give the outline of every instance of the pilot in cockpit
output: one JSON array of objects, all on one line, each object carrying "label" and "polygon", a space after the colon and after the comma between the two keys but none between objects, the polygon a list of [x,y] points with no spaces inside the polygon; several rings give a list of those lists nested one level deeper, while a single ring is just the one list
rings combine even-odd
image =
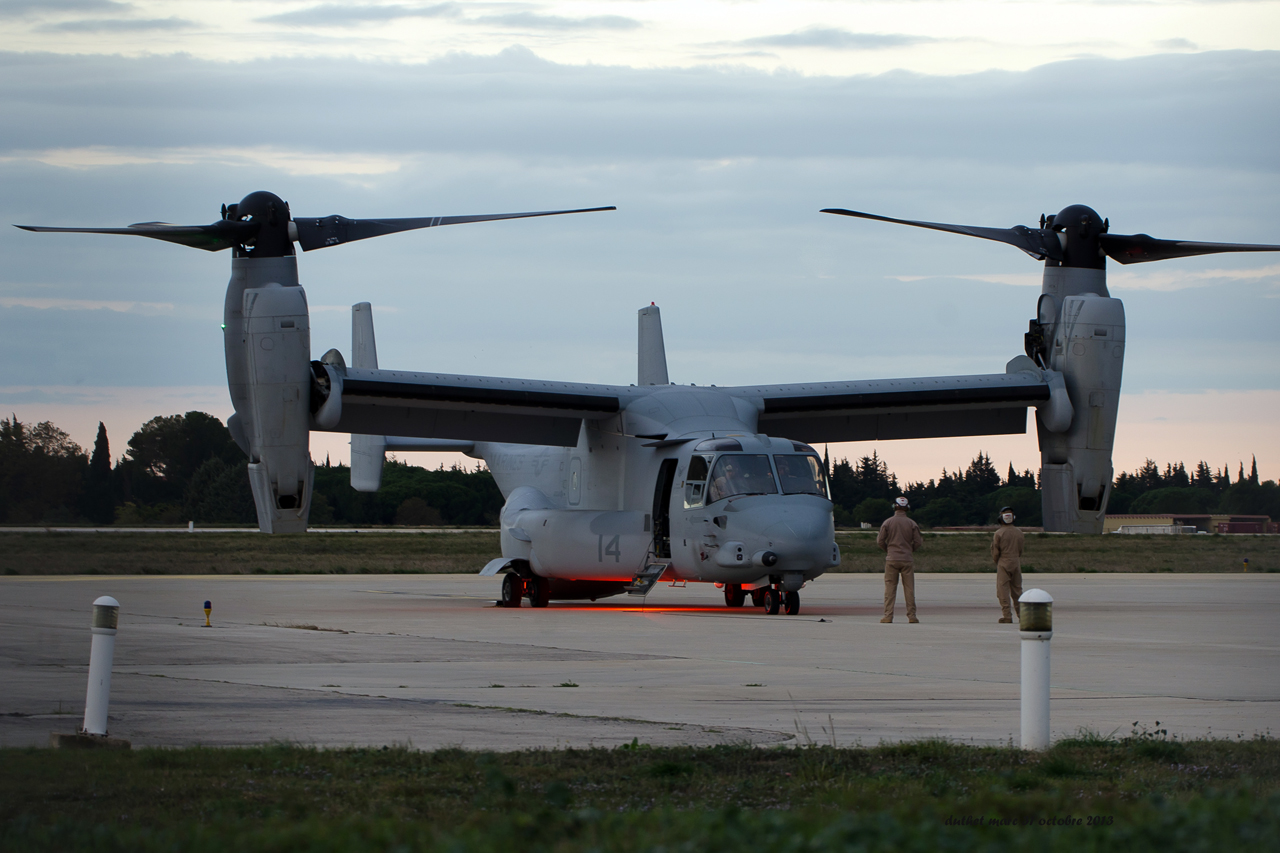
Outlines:
[{"label": "pilot in cockpit", "polygon": [[714,479],[710,493],[710,498],[713,502],[727,496],[744,493],[747,489],[736,464],[726,459],[722,469],[722,475]]}]

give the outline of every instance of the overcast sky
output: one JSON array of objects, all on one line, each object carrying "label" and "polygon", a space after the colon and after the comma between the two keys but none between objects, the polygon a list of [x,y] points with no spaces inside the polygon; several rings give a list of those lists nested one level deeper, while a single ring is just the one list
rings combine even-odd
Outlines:
[{"label": "overcast sky", "polygon": [[[712,384],[997,372],[1018,352],[1038,291],[1041,266],[1009,246],[817,213],[833,205],[904,217],[997,226],[1028,224],[1073,202],[1093,205],[1119,232],[1198,240],[1280,243],[1280,3],[758,2],[363,3],[0,1],[0,223],[117,226],[139,221],[213,222],[220,206],[259,188],[279,193],[299,216],[424,216],[618,204],[616,213],[433,229],[309,253],[298,259],[312,310],[314,356],[332,346],[350,352],[349,304],[373,302],[382,366],[616,383],[635,381],[635,310],[653,300],[662,307],[672,380]],[[116,456],[145,416],[197,409],[228,415],[219,327],[229,257],[140,239],[30,234],[0,231],[0,407],[26,421],[53,419],[87,445],[98,420],[107,420]],[[1280,255],[1239,255],[1110,268],[1111,291],[1126,302],[1129,338],[1116,468],[1132,470],[1146,457],[1235,465],[1256,452],[1263,477],[1279,477]],[[999,465],[1038,466],[1034,436],[884,443],[877,448],[900,475],[914,479],[964,465],[981,448]],[[317,439],[315,455],[345,457],[344,438]],[[847,445],[832,455],[869,453],[870,445]]]}]

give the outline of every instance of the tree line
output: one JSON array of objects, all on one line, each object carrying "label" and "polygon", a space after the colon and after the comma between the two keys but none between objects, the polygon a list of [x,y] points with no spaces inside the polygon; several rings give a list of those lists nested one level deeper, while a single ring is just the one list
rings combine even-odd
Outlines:
[{"label": "tree line", "polygon": [[[1002,478],[987,455],[980,452],[964,471],[948,472],[944,469],[939,478],[901,485],[874,451],[852,463],[845,459],[828,468],[837,525],[847,527],[868,523],[877,525],[892,513],[891,500],[903,494],[911,501],[913,517],[924,527],[992,524],[1001,507],[1012,506],[1020,525],[1040,526],[1042,519],[1038,477],[1029,470],[1017,473],[1011,464]],[[1190,475],[1183,462],[1167,464],[1163,470],[1150,458],[1134,473],[1122,472],[1115,478],[1107,510],[1109,514],[1205,514],[1216,513],[1280,517],[1280,488],[1274,480],[1259,481],[1255,456],[1247,475],[1241,462],[1234,483],[1227,466],[1214,470],[1202,460]]]},{"label": "tree line", "polygon": [[[126,451],[113,462],[106,428],[100,423],[92,451],[85,451],[50,421],[27,425],[14,418],[0,419],[0,524],[47,524],[256,524],[256,513],[247,475],[247,459],[221,420],[196,411],[150,419],[128,439]],[[902,494],[910,499],[915,519],[924,527],[991,524],[1001,506],[1012,506],[1022,525],[1038,526],[1042,520],[1037,475],[1009,467],[1003,477],[983,452],[962,471],[943,471],[937,479],[902,484],[875,451],[854,461],[826,462],[838,527],[876,526],[892,513],[891,501]],[[495,525],[504,499],[484,466],[428,469],[388,459],[378,493],[358,493],[349,487],[350,468],[325,462],[315,468],[311,521],[315,525]],[[1280,516],[1280,487],[1273,481],[1259,482],[1255,458],[1247,475],[1241,462],[1234,482],[1227,466],[1213,470],[1202,460],[1189,472],[1183,463],[1169,463],[1162,469],[1151,459],[1133,473],[1123,472],[1114,481],[1109,513],[1229,513]]]},{"label": "tree line", "polygon": [[828,468],[837,526],[856,527],[864,523],[876,526],[892,513],[892,499],[905,495],[911,503],[913,518],[923,527],[990,524],[1001,507],[1012,506],[1022,525],[1036,526],[1040,524],[1041,512],[1036,476],[1029,470],[1019,473],[1010,465],[1003,479],[986,454],[980,452],[964,471],[948,472],[945,468],[937,479],[901,484],[875,451],[851,463],[845,458]]},{"label": "tree line", "polygon": [[[257,516],[247,474],[248,460],[223,423],[209,414],[196,412],[152,418],[129,438],[125,452],[113,463],[106,427],[100,423],[92,452],[86,452],[50,421],[28,426],[14,418],[0,420],[0,524],[31,524],[161,525],[186,523],[256,525]],[[350,468],[325,462],[316,466],[310,520],[316,525],[495,525],[503,500],[490,473],[478,464],[474,471],[460,468],[430,470],[389,459],[384,469],[381,489],[376,493],[358,493],[349,486]]]}]

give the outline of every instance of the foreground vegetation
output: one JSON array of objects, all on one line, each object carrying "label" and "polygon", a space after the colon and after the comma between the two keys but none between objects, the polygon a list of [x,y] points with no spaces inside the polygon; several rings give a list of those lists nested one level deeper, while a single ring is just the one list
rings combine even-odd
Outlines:
[{"label": "foreground vegetation", "polygon": [[1087,736],[1059,743],[1045,754],[926,741],[866,749],[733,747],[542,751],[496,754],[446,750],[422,754],[402,748],[322,750],[285,746],[248,749],[145,750],[89,753],[30,749],[0,751],[0,848],[7,851],[64,850],[555,850],[947,850],[960,851],[1010,847],[1051,850],[1280,849],[1280,746],[1272,739],[1179,742],[1145,729],[1122,739]]},{"label": "foreground vegetation", "polygon": [[[474,573],[500,554],[498,531],[481,530],[456,533],[312,533],[304,535],[266,536],[250,533],[149,534],[145,533],[13,533],[0,530],[0,573],[11,575],[124,574]],[[1086,536],[1030,534],[1023,560],[1024,572],[1240,572],[1247,557],[1251,572],[1280,572],[1280,536]],[[916,555],[919,572],[992,572],[988,534],[925,534],[925,547]],[[875,547],[875,532],[838,532],[836,538],[842,552],[841,572],[882,572],[885,555]]]}]

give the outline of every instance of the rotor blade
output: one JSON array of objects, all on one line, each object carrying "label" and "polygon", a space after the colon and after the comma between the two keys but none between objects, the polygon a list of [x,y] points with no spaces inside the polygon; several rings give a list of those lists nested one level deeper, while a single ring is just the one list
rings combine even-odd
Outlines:
[{"label": "rotor blade", "polygon": [[322,218],[294,217],[299,244],[304,251],[405,231],[454,224],[602,211],[617,210],[614,206],[583,209],[483,215],[385,219],[354,220],[335,215]]},{"label": "rotor blade", "polygon": [[14,226],[32,232],[48,232],[134,235],[148,237],[208,251],[218,251],[252,240],[260,228],[257,222],[221,220],[210,225],[196,226],[182,226],[156,222],[135,224],[124,228],[76,228],[29,226]]},{"label": "rotor blade", "polygon": [[1280,251],[1280,245],[1213,243],[1155,239],[1146,234],[1128,235],[1119,235],[1104,233],[1099,238],[1101,246],[1108,256],[1123,264],[1127,264],[1218,253]]},{"label": "rotor blade", "polygon": [[1049,258],[1061,260],[1061,245],[1051,234],[1047,239],[1042,232],[1022,226],[1015,226],[1011,228],[993,228],[897,219],[873,214],[842,209],[823,209],[821,212],[905,225],[966,235],[1005,243],[1015,246],[1038,260]]}]

